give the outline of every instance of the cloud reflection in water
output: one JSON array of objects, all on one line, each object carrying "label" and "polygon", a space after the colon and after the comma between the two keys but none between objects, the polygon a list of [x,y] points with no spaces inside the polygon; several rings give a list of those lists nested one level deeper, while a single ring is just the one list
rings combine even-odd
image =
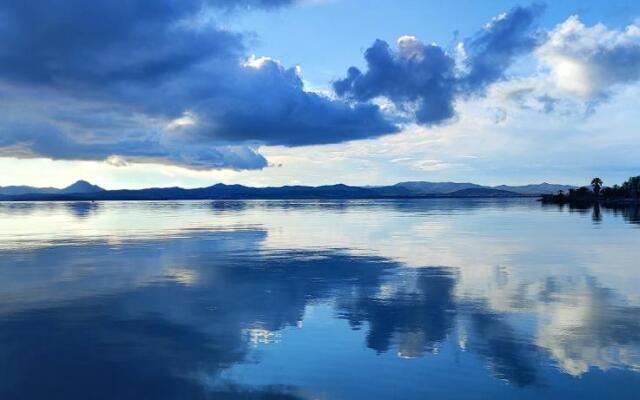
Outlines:
[{"label": "cloud reflection in water", "polygon": [[[413,204],[300,206],[300,207],[249,204],[207,204],[221,229],[206,231],[200,203],[161,206],[158,219],[147,229],[164,224],[163,218],[183,216],[184,232],[161,232],[154,237],[121,234],[121,242],[100,239],[5,249],[0,254],[0,360],[0,392],[3,398],[36,398],[52,393],[58,398],[199,398],[318,398],[313,376],[292,379],[295,370],[315,362],[333,346],[347,346],[345,357],[357,358],[378,355],[377,362],[355,373],[352,384],[361,390],[371,385],[366,376],[382,368],[408,368],[411,361],[435,362],[445,371],[455,371],[460,377],[440,376],[439,388],[417,383],[412,392],[402,392],[408,398],[455,389],[466,374],[480,381],[486,392],[497,390],[495,377],[509,382],[511,388],[550,387],[561,375],[590,379],[592,370],[629,372],[629,389],[637,388],[640,359],[640,309],[629,291],[607,286],[612,271],[598,270],[565,247],[565,256],[578,266],[561,269],[544,268],[547,258],[532,259],[531,249],[499,238],[504,232],[492,232],[495,241],[475,235],[477,222],[506,212],[510,218],[523,218],[519,210],[505,205],[484,210],[482,204],[467,209],[455,204],[433,209]],[[378,218],[366,221],[368,228],[387,229],[389,221],[402,220],[404,230],[425,234],[422,241],[409,241],[390,228],[386,230],[399,244],[426,256],[424,264],[412,269],[380,245],[376,235],[370,236],[367,252],[359,242],[341,249],[321,241],[307,247],[303,236],[295,247],[288,232],[305,232],[297,222],[302,215],[309,215],[307,230],[319,226],[314,213],[346,222],[378,212]],[[486,259],[477,259],[481,269],[494,273],[477,275],[470,258],[461,254],[453,267],[430,264],[429,252],[453,252],[431,231],[422,230],[427,219],[449,222],[449,226],[435,226],[437,232],[452,232],[463,222],[470,236],[451,235],[453,247],[465,242],[471,255],[479,254],[478,244],[493,244]],[[73,207],[64,209],[77,223],[92,224],[107,214],[136,215],[125,205],[100,205],[78,215]],[[55,216],[59,207],[39,204],[29,211],[19,207],[1,212],[17,219],[32,211],[39,218]],[[248,375],[258,374],[268,381],[274,374],[260,368],[279,355],[288,359],[279,379],[258,383]],[[289,346],[296,337],[314,339],[299,350]],[[329,336],[314,336],[317,324],[331,328]],[[346,374],[339,360],[333,360],[336,375]],[[362,348],[345,344],[354,333]],[[327,316],[314,316],[314,310],[329,308]],[[540,244],[533,235],[529,245],[535,250]],[[499,260],[507,266],[482,267]],[[251,371],[244,379],[235,370]],[[332,387],[322,392],[331,398]],[[49,207],[40,217],[40,207]]]}]

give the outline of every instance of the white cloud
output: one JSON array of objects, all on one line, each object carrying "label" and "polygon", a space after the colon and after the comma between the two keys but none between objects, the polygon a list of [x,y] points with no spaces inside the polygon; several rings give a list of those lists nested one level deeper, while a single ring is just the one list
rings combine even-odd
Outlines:
[{"label": "white cloud", "polygon": [[246,59],[241,65],[246,68],[260,69],[269,64],[274,63],[279,66],[283,66],[282,65],[279,60],[270,57],[264,56],[257,57],[256,55],[252,55]]},{"label": "white cloud", "polygon": [[640,26],[633,24],[622,30],[609,29],[601,23],[588,27],[576,16],[572,16],[549,32],[547,39],[536,51],[536,55],[544,66],[548,68],[554,83],[558,88],[570,94],[579,96],[584,100],[589,100],[606,95],[616,85],[637,81],[640,77]]},{"label": "white cloud", "polygon": [[400,57],[407,59],[415,59],[420,61],[424,60],[424,49],[425,45],[419,40],[414,36],[409,35],[405,35],[398,38],[397,41],[398,53]]},{"label": "white cloud", "polygon": [[167,130],[176,130],[196,125],[197,123],[197,116],[191,112],[187,112],[189,111],[183,113],[181,117],[171,120],[167,125]]},{"label": "white cloud", "polygon": [[113,155],[108,157],[105,161],[107,164],[118,167],[122,167],[127,166],[129,165],[127,161],[123,158],[119,156],[115,155]]},{"label": "white cloud", "polygon": [[460,166],[462,164],[457,164],[445,162],[438,160],[419,160],[412,164],[413,168],[423,171],[438,171]]}]

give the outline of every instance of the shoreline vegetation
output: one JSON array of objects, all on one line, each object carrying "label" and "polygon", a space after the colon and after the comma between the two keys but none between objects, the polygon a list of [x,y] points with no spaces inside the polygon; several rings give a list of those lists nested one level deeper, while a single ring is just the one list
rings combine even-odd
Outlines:
[{"label": "shoreline vegetation", "polygon": [[566,192],[561,190],[554,194],[546,194],[541,196],[540,201],[545,204],[567,205],[578,208],[583,207],[590,207],[598,205],[616,207],[633,206],[637,207],[640,203],[640,176],[631,177],[620,185],[616,184],[610,187],[604,187],[601,179],[597,177],[592,180],[590,184],[591,188],[584,186],[574,189],[570,189]]}]

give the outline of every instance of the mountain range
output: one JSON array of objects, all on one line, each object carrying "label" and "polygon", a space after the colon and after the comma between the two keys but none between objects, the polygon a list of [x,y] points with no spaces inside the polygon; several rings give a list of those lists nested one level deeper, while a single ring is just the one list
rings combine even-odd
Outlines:
[{"label": "mountain range", "polygon": [[533,184],[521,186],[512,186],[506,185],[492,186],[485,186],[472,183],[438,182],[411,181],[413,182],[403,182],[395,184],[393,187],[402,187],[416,193],[427,194],[449,194],[457,191],[469,189],[493,189],[511,192],[524,195],[531,195],[554,194],[561,190],[566,191],[575,186],[567,185],[551,184],[544,182],[540,184]]},{"label": "mountain range", "polygon": [[169,200],[192,199],[247,199],[312,198],[409,198],[432,197],[515,197],[538,196],[544,194],[555,193],[560,190],[567,190],[574,186],[543,183],[535,185],[517,186],[502,185],[494,187],[484,186],[471,183],[441,182],[403,182],[388,186],[372,186],[364,187],[339,184],[313,187],[309,186],[290,186],[257,188],[240,185],[227,185],[219,183],[208,187],[189,189],[177,187],[140,189],[136,190],[106,190],[81,179],[71,185],[61,189],[48,187],[42,188],[23,186],[14,186],[0,187],[0,200]]}]

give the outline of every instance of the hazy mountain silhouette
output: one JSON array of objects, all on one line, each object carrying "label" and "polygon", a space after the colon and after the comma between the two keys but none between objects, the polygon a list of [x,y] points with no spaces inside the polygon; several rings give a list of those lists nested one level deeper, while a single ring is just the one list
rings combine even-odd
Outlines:
[{"label": "hazy mountain silhouette", "polygon": [[491,188],[477,187],[479,188],[470,188],[454,191],[456,192],[449,193],[449,195],[457,197],[512,197],[523,194],[510,191]]},{"label": "hazy mountain silhouette", "polygon": [[34,187],[21,185],[19,186],[12,186],[0,187],[0,195],[13,196],[37,194],[69,194],[80,193],[84,194],[89,193],[94,193],[104,191],[104,189],[98,186],[90,184],[90,183],[84,180],[79,180],[74,183],[64,188],[44,187]]},{"label": "hazy mountain silhouette", "polygon": [[44,193],[55,193],[61,189],[50,187],[41,188],[22,185],[16,186],[10,186],[0,187],[0,195],[12,196],[19,195],[27,194]]},{"label": "hazy mountain silhouette", "polygon": [[47,188],[33,188],[26,186],[17,186],[0,188],[0,195],[5,200],[171,200],[194,199],[316,199],[389,198],[452,197],[506,197],[535,196],[571,187],[564,185],[553,185],[545,183],[540,185],[488,187],[470,183],[442,182],[404,182],[388,186],[367,187],[351,186],[341,184],[312,187],[312,186],[251,187],[240,185],[227,185],[219,183],[208,187],[188,189],[178,187],[141,189],[137,190],[108,190],[81,180],[63,189]]},{"label": "hazy mountain silhouette", "polygon": [[571,188],[576,187],[571,185],[551,184],[544,182],[540,184],[532,184],[520,186],[501,185],[497,186],[485,186],[467,182],[463,183],[451,182],[435,182],[414,181],[410,182],[400,182],[393,187],[400,187],[408,189],[412,192],[428,194],[451,194],[458,191],[468,189],[494,189],[528,195],[554,194],[561,190],[566,191]]},{"label": "hazy mountain silhouette", "polygon": [[561,190],[566,192],[570,189],[575,188],[575,186],[567,185],[551,184],[544,182],[540,184],[533,184],[521,186],[515,186],[503,185],[495,186],[494,189],[505,190],[523,194],[530,194],[534,195],[547,194],[554,194]]},{"label": "hazy mountain silhouette", "polygon": [[485,186],[469,183],[443,182],[410,181],[412,182],[401,182],[393,186],[395,187],[405,188],[412,192],[427,194],[445,194],[454,192],[460,190],[474,188],[484,188]]}]

